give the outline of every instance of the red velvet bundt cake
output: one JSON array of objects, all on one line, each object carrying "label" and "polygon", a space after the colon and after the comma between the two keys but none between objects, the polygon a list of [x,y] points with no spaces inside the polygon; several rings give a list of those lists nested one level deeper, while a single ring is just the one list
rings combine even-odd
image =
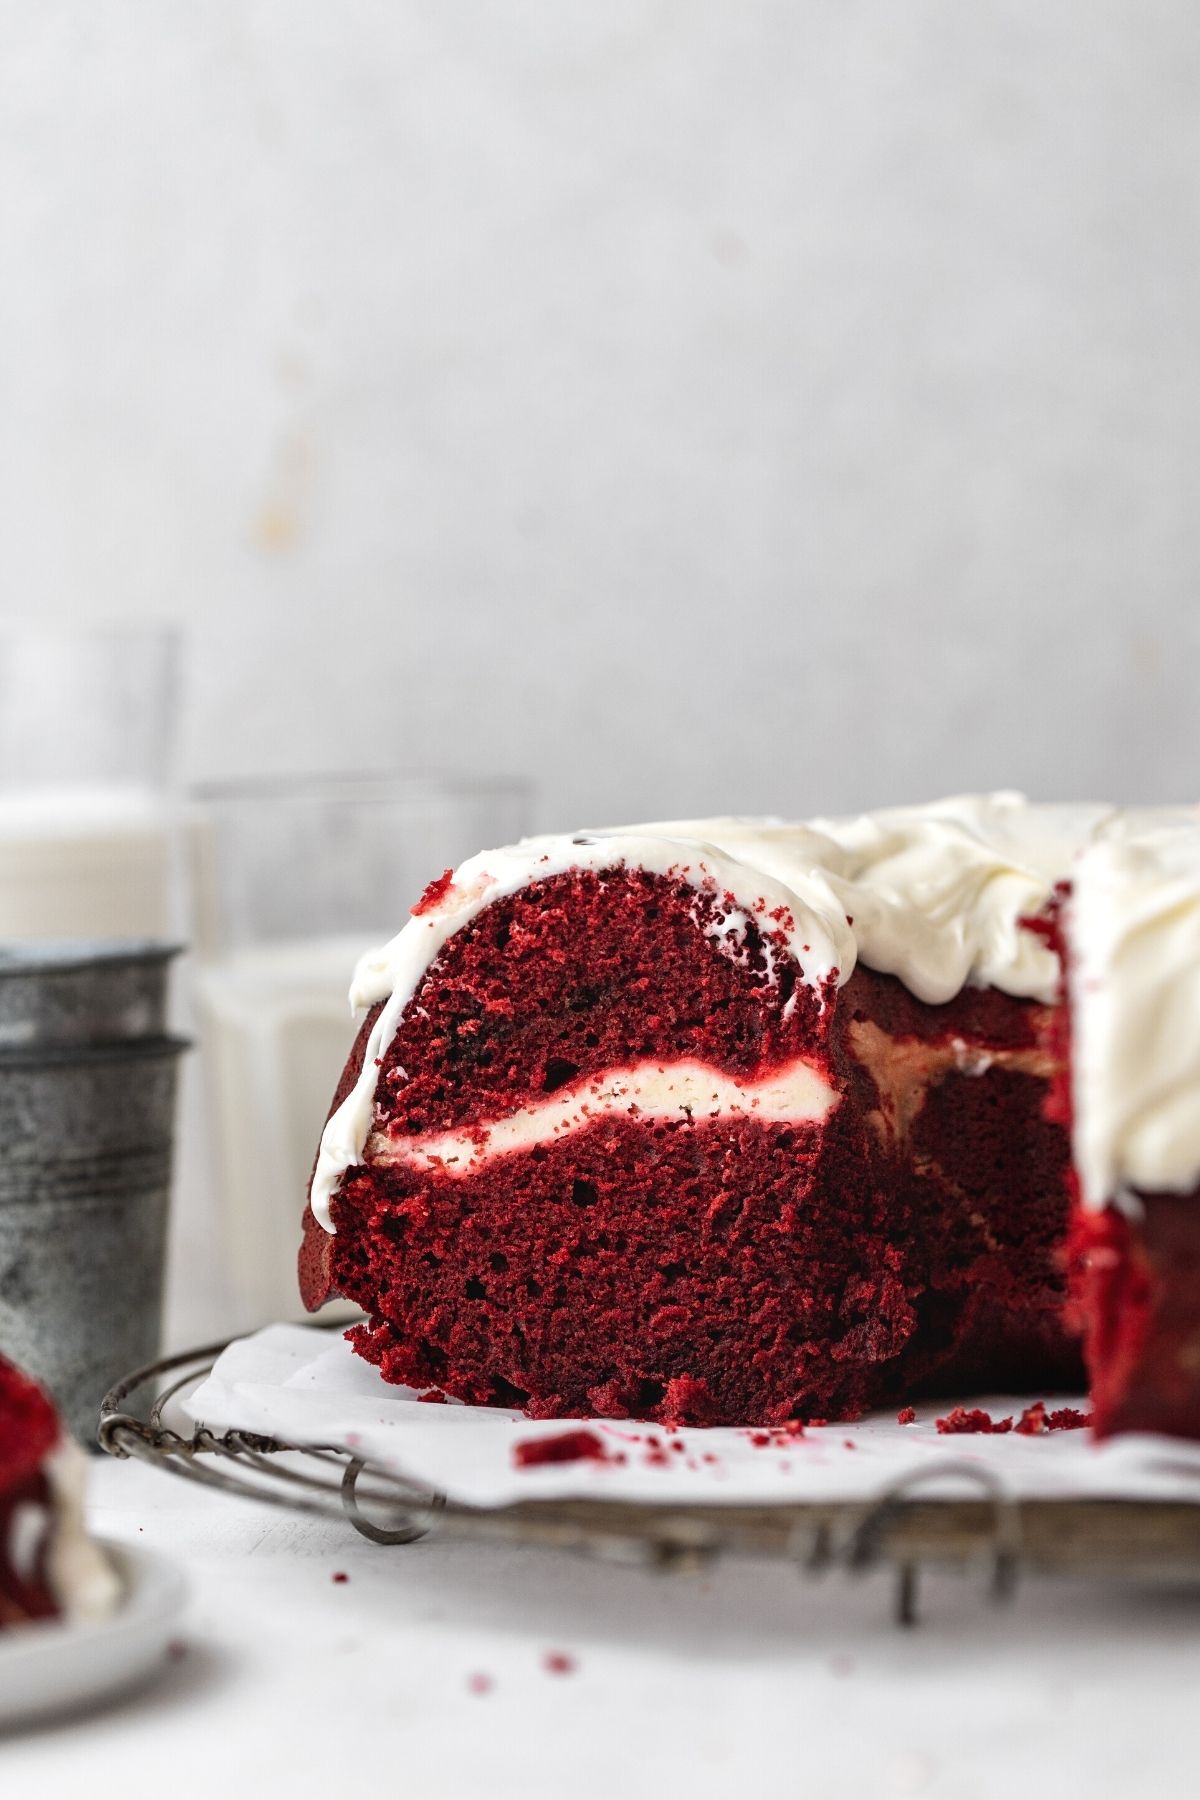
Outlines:
[{"label": "red velvet bundt cake", "polygon": [[[352,998],[367,1011],[325,1127],[306,1213],[300,1284],[310,1307],[341,1292],[369,1314],[353,1341],[389,1380],[540,1415],[630,1415],[701,1424],[844,1418],[928,1392],[1064,1388],[1084,1378],[1067,1287],[1069,1233],[1102,1429],[1139,1422],[1125,1404],[1149,1355],[1151,1386],[1200,1346],[1200,1317],[1171,1301],[1156,1336],[1155,1271],[1200,1229],[1177,1200],[1142,1204],[1117,1168],[1086,1194],[1072,1169],[1070,1113],[1085,1119],[1062,991],[1061,941],[1071,939],[1074,902],[1060,903],[1081,853],[1137,831],[1107,808],[1034,807],[1000,794],[799,827],[722,819],[534,841],[477,857],[432,884],[398,938],[359,966]],[[1154,1422],[1200,1433],[1200,1367],[1184,1400]]]},{"label": "red velvet bundt cake", "polygon": [[117,1593],[116,1577],[103,1554],[84,1534],[82,1500],[85,1465],[82,1453],[64,1435],[52,1403],[40,1388],[0,1356],[0,1630],[60,1615],[78,1619],[100,1616],[111,1608]]}]

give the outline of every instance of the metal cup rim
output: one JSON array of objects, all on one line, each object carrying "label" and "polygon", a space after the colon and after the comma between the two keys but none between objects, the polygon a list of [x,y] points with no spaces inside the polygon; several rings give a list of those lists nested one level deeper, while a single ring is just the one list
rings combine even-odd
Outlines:
[{"label": "metal cup rim", "polygon": [[61,1043],[49,1042],[9,1048],[0,1047],[0,1068],[82,1065],[139,1060],[163,1060],[181,1055],[192,1048],[193,1040],[174,1034],[157,1034],[153,1036]]},{"label": "metal cup rim", "polygon": [[174,941],[151,939],[62,939],[24,943],[13,941],[0,943],[0,981],[35,975],[72,975],[92,970],[138,964],[150,966],[166,962],[183,953],[185,946]]}]

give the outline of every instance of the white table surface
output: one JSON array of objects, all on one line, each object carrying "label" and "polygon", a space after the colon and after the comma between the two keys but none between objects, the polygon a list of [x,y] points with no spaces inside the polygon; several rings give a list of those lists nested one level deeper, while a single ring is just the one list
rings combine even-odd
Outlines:
[{"label": "white table surface", "polygon": [[[335,1522],[310,1521],[202,1490],[150,1468],[100,1459],[93,1465],[93,1525],[108,1535],[149,1544],[179,1559],[194,1589],[181,1647],[154,1685],[109,1710],[0,1739],[0,1796],[156,1797],[363,1794],[408,1800],[751,1795],[870,1800],[872,1796],[1024,1797],[1195,1796],[1195,1704],[1200,1682],[1200,1594],[1159,1594],[1064,1583],[1027,1584],[1008,1608],[989,1607],[974,1582],[947,1575],[926,1581],[922,1624],[908,1632],[891,1624],[888,1584],[882,1578],[806,1580],[771,1565],[725,1564],[705,1576],[660,1576],[548,1553],[447,1544],[378,1549]],[[553,1651],[575,1658],[571,1673],[549,1673],[542,1660]],[[488,1693],[471,1692],[472,1675],[491,1677]]]}]

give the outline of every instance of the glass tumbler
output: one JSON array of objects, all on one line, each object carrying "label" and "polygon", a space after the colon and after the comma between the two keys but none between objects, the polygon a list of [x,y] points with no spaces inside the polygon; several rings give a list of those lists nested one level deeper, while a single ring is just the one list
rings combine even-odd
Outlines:
[{"label": "glass tumbler", "polygon": [[173,937],[179,928],[175,817],[172,788],[175,723],[178,711],[178,636],[170,626],[134,625],[80,630],[33,627],[0,630],[0,942]]},{"label": "glass tumbler", "polygon": [[306,1188],[326,1114],[356,1031],[346,998],[357,957],[396,934],[428,881],[481,848],[511,841],[528,829],[532,794],[526,784],[512,780],[366,775],[228,783],[197,790],[193,832],[196,1014],[210,1128],[211,1166],[220,1204],[213,1210],[223,1236],[223,1264],[237,1331],[300,1315],[295,1267]]}]

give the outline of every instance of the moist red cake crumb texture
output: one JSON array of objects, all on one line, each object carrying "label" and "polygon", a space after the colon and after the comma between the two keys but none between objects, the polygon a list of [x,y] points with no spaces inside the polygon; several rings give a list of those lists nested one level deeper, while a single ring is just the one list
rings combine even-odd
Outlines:
[{"label": "moist red cake crumb texture", "polygon": [[596,1432],[584,1428],[517,1442],[513,1447],[512,1458],[515,1465],[522,1468],[548,1464],[558,1464],[582,1461],[623,1463],[626,1459],[623,1454],[612,1449]]},{"label": "moist red cake crumb texture", "polygon": [[58,1608],[47,1579],[46,1560],[54,1497],[43,1465],[59,1441],[60,1431],[55,1409],[40,1388],[0,1357],[0,1630],[57,1614]]},{"label": "moist red cake crumb texture", "polygon": [[[340,1291],[370,1315],[352,1341],[388,1380],[539,1416],[631,1416],[693,1424],[844,1420],[924,1394],[1081,1387],[1080,1350],[1064,1319],[1068,1184],[1068,1132],[1044,1107],[1063,1058],[1056,1009],[970,985],[946,1005],[924,1005],[895,978],[859,966],[843,987],[800,985],[783,930],[751,921],[736,959],[719,946],[731,898],[679,878],[623,867],[555,874],[487,907],[450,938],[422,981],[378,1067],[375,1129],[361,1164],[347,1170],[332,1200],[333,1236],[307,1215],[301,1282],[310,1306]],[[610,1111],[588,1120],[589,1084],[617,1070],[694,1061],[747,1085],[803,1060],[834,1090],[837,1102],[819,1123],[688,1112],[666,1120]],[[573,1127],[549,1141],[440,1167],[389,1155],[389,1146],[451,1130],[469,1134],[557,1093],[579,1101]],[[362,1066],[374,1013],[365,1022],[333,1104],[349,1093]]]}]

